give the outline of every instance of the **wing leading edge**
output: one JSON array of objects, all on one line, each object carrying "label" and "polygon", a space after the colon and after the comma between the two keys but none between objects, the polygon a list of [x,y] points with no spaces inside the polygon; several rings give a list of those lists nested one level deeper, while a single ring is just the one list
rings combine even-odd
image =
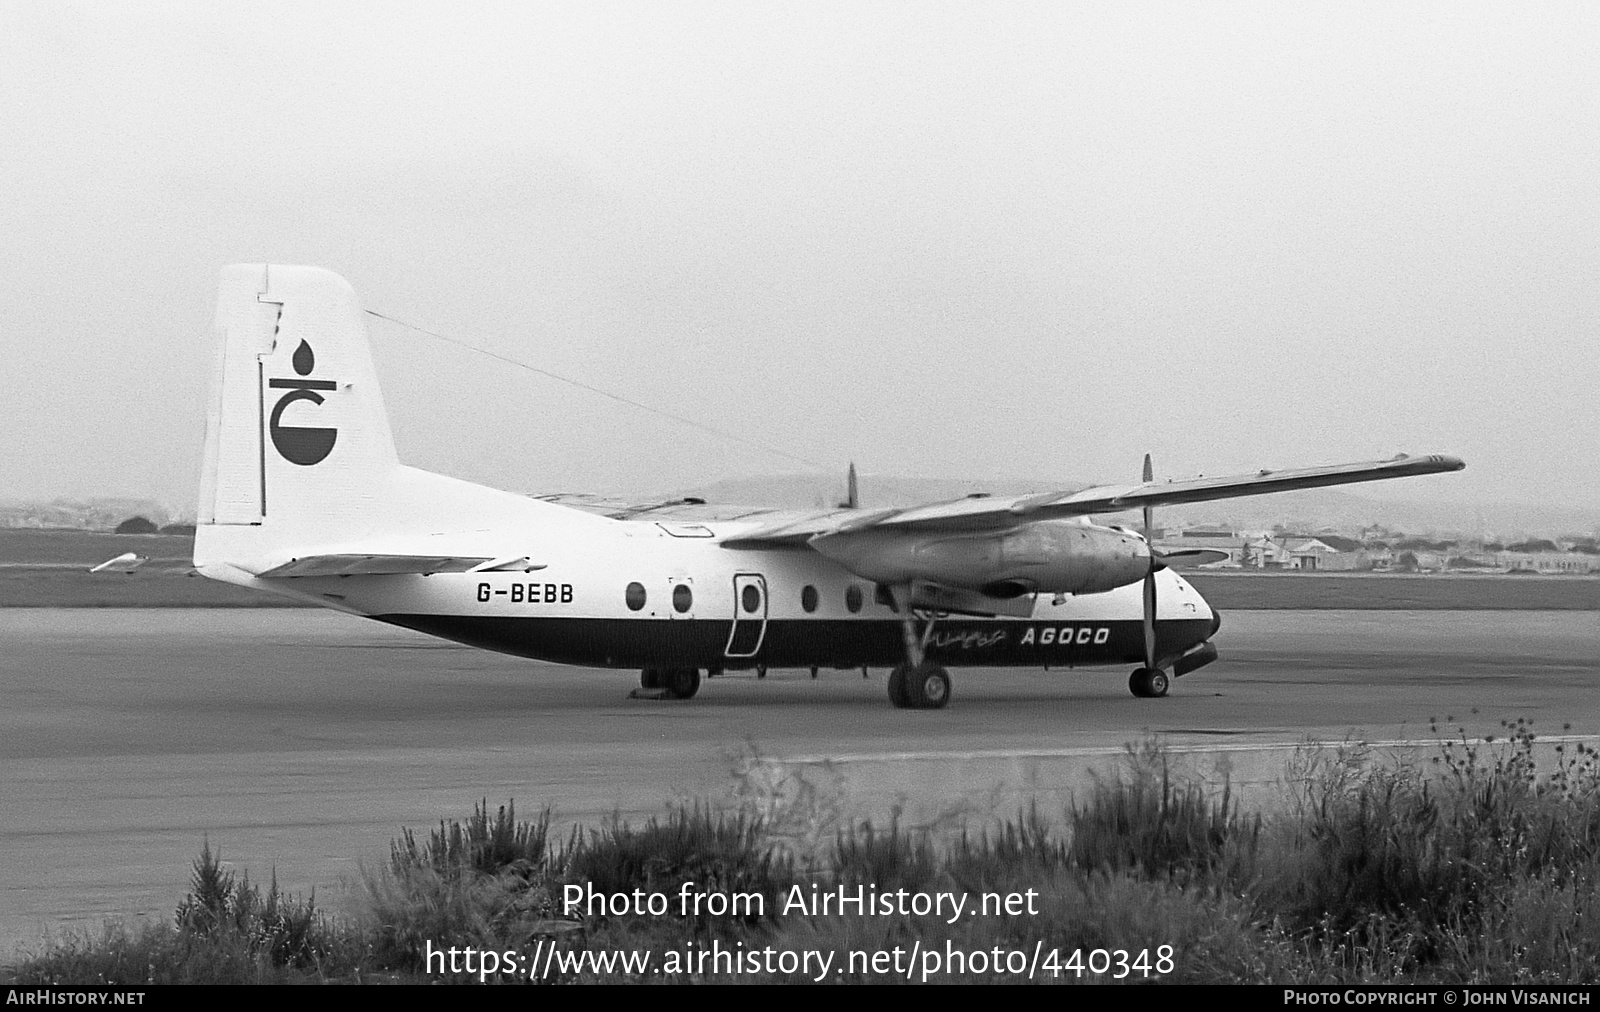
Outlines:
[{"label": "wing leading edge", "polygon": [[1191,503],[1286,491],[1456,471],[1466,466],[1461,459],[1446,455],[1409,456],[1402,454],[1386,460],[1281,470],[1265,470],[1243,475],[1098,487],[1078,491],[1002,497],[971,498],[903,509],[874,510],[832,510],[734,535],[722,543],[733,548],[805,543],[813,536],[843,533],[870,527],[936,530],[976,530],[1007,526],[1025,520],[1054,519],[1120,512],[1150,506]]}]

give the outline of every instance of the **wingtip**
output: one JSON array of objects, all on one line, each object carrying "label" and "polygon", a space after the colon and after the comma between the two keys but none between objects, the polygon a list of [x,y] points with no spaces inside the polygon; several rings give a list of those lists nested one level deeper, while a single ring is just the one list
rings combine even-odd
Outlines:
[{"label": "wingtip", "polygon": [[1453,455],[1445,454],[1427,454],[1415,457],[1401,452],[1388,461],[1409,468],[1423,468],[1422,473],[1439,473],[1463,470],[1466,466],[1464,460]]}]

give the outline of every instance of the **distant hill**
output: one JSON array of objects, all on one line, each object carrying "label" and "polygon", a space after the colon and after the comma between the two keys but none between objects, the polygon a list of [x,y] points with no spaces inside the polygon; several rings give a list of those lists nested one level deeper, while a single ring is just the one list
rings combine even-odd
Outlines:
[{"label": "distant hill", "polygon": [[96,497],[88,499],[59,498],[48,502],[28,502],[18,501],[0,502],[0,527],[15,528],[58,528],[92,530],[111,530],[130,517],[143,516],[159,526],[178,521],[178,515],[161,502],[151,499],[127,497]]},{"label": "distant hill", "polygon": [[1600,530],[1600,508],[1587,509],[1534,503],[1424,503],[1369,498],[1361,494],[1331,489],[1314,489],[1161,509],[1161,526],[1227,526],[1233,529],[1271,528],[1276,523],[1297,531],[1313,531],[1323,527],[1352,530],[1375,524],[1399,531],[1418,534],[1452,532],[1473,535],[1488,533],[1501,540],[1527,536],[1555,536]]}]

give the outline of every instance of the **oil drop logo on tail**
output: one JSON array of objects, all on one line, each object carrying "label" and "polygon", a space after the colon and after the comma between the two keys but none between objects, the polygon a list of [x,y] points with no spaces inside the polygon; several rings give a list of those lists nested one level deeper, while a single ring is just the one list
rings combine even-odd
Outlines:
[{"label": "oil drop logo on tail", "polygon": [[331,391],[337,388],[336,381],[308,379],[315,366],[314,351],[303,339],[292,355],[292,365],[300,379],[270,379],[269,388],[289,390],[275,403],[269,421],[270,436],[280,455],[292,463],[304,466],[314,465],[325,459],[334,447],[338,431],[332,428],[285,426],[280,424],[282,413],[293,402],[305,400],[321,406],[325,399],[318,391]]}]

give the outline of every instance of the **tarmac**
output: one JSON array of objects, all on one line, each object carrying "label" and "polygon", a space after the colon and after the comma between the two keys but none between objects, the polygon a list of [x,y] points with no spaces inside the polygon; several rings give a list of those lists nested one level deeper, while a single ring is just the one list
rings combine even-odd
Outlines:
[{"label": "tarmac", "polygon": [[975,828],[1036,802],[1048,817],[1117,766],[1128,743],[1158,740],[1207,777],[1227,776],[1256,805],[1284,797],[1284,775],[1305,743],[1371,742],[1377,754],[1425,755],[1442,738],[1506,733],[1499,722],[1526,717],[1543,742],[1600,737],[1600,613],[1575,611],[1231,611],[1217,639],[1223,660],[1176,682],[1169,698],[1143,701],[1128,694],[1126,669],[956,670],[952,704],[943,711],[895,711],[886,700],[883,671],[784,671],[710,679],[693,701],[628,700],[638,672],[567,668],[490,654],[331,612],[237,609],[27,609],[0,609],[0,954],[37,948],[43,935],[94,929],[107,917],[170,917],[204,839],[232,865],[333,906],[360,875],[380,869],[401,826],[419,830],[513,798],[520,816],[550,805],[561,828],[618,816],[638,822],[681,800],[746,805],[771,817],[799,847],[827,839],[840,820]]}]

